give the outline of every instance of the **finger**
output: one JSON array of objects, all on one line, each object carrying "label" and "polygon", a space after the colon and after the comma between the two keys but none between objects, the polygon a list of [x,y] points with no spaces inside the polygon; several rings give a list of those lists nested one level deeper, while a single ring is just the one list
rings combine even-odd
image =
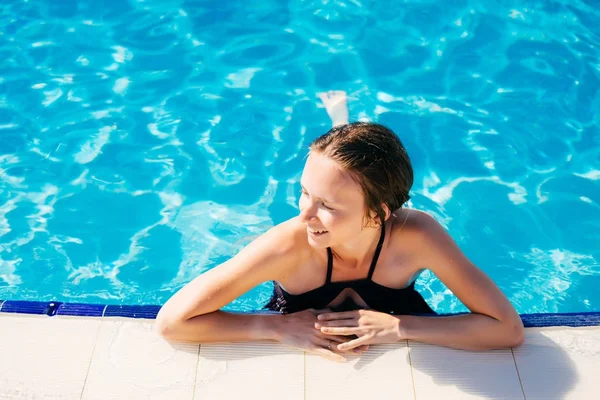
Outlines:
[{"label": "finger", "polygon": [[349,338],[348,336],[344,336],[328,335],[323,335],[324,338],[333,342],[340,343],[345,343],[351,341],[349,340],[353,340],[353,338]]},{"label": "finger", "polygon": [[[347,342],[350,340],[346,338],[348,337],[338,336],[339,337],[333,336],[331,337],[324,336],[316,338],[313,342],[313,344],[337,353],[339,352],[344,353],[351,352],[355,352],[356,349],[345,350],[345,351],[339,349],[339,345]],[[359,349],[358,352],[360,353],[363,351]]]},{"label": "finger", "polygon": [[315,315],[320,315],[322,314],[331,312],[331,310],[330,308],[318,309],[314,309],[312,308],[308,310],[310,311]]},{"label": "finger", "polygon": [[345,348],[340,349],[339,346],[341,345],[337,345],[336,352],[340,352],[342,354],[352,353],[355,354],[362,354],[368,350],[368,346],[366,345],[360,345],[360,346],[348,349],[343,349]]},{"label": "finger", "polygon": [[318,315],[318,321],[332,320],[353,319],[358,317],[359,316],[357,312],[358,311],[349,311],[345,312],[323,313]]},{"label": "finger", "polygon": [[332,341],[327,338],[321,336],[317,336],[311,341],[314,345],[319,347],[331,349],[336,347],[336,343]]},{"label": "finger", "polygon": [[361,355],[365,353],[368,350],[368,346],[366,345],[362,345],[360,346],[352,349],[346,350],[339,350],[338,348],[338,351],[340,351],[343,353],[347,353],[349,352],[357,355]]},{"label": "finger", "polygon": [[348,350],[343,350],[339,348],[339,345],[347,343],[355,338],[347,336],[325,336],[330,342],[331,346],[325,346],[329,349],[336,352],[340,352],[344,353],[351,352],[359,354],[369,349],[362,346],[352,349]]},{"label": "finger", "polygon": [[323,327],[320,329],[321,333],[331,335],[342,335],[346,336],[353,335],[358,335],[360,334],[362,330],[361,328],[351,327]]},{"label": "finger", "polygon": [[361,346],[366,346],[371,338],[370,337],[365,335],[357,339],[338,345],[338,349],[342,351],[346,351],[357,348]]},{"label": "finger", "polygon": [[338,362],[346,362],[347,360],[346,358],[339,354],[334,353],[334,352],[327,349],[319,348],[318,348],[311,351],[313,353],[318,354],[330,360]]},{"label": "finger", "polygon": [[353,355],[357,356],[362,355],[365,353],[365,350],[358,348],[355,348],[353,349],[341,351],[342,350],[336,350],[340,353],[337,354],[346,355]]},{"label": "finger", "polygon": [[338,342],[335,342],[322,337],[317,337],[313,342],[313,344],[319,348],[338,354],[339,353],[344,353],[353,352],[353,350],[351,350],[343,351],[338,349]]},{"label": "finger", "polygon": [[338,349],[338,345],[348,342],[350,340],[343,340],[347,338],[342,336],[336,337],[328,337],[324,335],[324,336],[315,337],[312,343],[317,346],[328,349],[332,351],[336,351]]},{"label": "finger", "polygon": [[[346,349],[340,346],[350,342],[352,340],[340,340],[328,339],[329,343],[325,346],[327,349],[336,353],[342,353],[342,354],[346,353],[361,354],[368,350],[368,345],[360,345],[356,347],[352,348]],[[345,337],[338,337],[342,339],[345,339]]]},{"label": "finger", "polygon": [[360,325],[358,321],[358,319],[352,319],[350,320],[346,319],[342,319],[340,320],[320,321],[315,323],[315,328],[319,329],[323,327],[357,327]]}]

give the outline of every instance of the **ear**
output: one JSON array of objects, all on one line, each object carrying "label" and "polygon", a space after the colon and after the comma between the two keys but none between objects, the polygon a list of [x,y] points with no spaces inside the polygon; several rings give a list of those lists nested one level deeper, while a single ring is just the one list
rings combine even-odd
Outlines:
[{"label": "ear", "polygon": [[391,212],[389,208],[386,204],[383,203],[381,206],[385,213],[385,220],[389,219],[390,215],[391,217]]}]

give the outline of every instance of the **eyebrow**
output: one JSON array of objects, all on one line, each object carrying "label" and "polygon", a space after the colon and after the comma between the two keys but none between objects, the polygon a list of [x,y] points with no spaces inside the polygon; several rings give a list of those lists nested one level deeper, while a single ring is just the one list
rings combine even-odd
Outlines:
[{"label": "eyebrow", "polygon": [[[321,198],[317,196],[314,197],[316,197],[321,201],[325,203],[332,204],[339,204],[334,201],[326,200],[328,199]],[[303,190],[305,190],[307,192],[309,191],[304,187],[302,183],[300,183],[301,186]]]}]

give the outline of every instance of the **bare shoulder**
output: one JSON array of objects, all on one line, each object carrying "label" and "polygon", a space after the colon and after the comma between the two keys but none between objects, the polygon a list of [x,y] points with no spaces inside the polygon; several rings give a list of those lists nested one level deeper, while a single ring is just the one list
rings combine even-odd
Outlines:
[{"label": "bare shoulder", "polygon": [[401,240],[395,243],[409,245],[413,256],[413,264],[420,269],[430,269],[440,280],[471,312],[487,315],[499,321],[508,320],[515,327],[517,337],[522,334],[522,323],[516,311],[503,293],[488,275],[471,261],[462,251],[446,229],[431,215],[425,212],[412,209],[398,210],[399,216],[405,218],[405,224],[396,236]]},{"label": "bare shoulder", "polygon": [[392,234],[394,238],[399,237],[404,241],[411,240],[421,240],[432,235],[440,234],[440,230],[444,231],[444,229],[435,218],[426,212],[414,209],[406,208],[402,208],[395,211],[392,215]]},{"label": "bare shoulder", "polygon": [[288,256],[294,258],[301,256],[307,249],[308,244],[305,225],[300,222],[296,216],[290,219],[280,223],[270,229],[254,241],[260,241],[265,242],[264,246],[260,246],[262,249],[267,248],[272,252],[280,256]]},{"label": "bare shoulder", "polygon": [[277,280],[290,274],[300,262],[306,246],[303,246],[300,223],[293,217],[274,226],[253,240],[230,259],[203,274],[209,277],[218,276],[227,281],[234,281],[238,283],[245,282],[249,285],[255,285],[268,280]]},{"label": "bare shoulder", "polygon": [[274,280],[279,280],[293,274],[300,264],[305,247],[300,239],[302,228],[297,220],[291,219],[274,226],[247,245],[241,251],[225,262],[199,275],[176,293],[161,309],[162,318],[180,321],[199,315],[217,310],[263,282]]},{"label": "bare shoulder", "polygon": [[431,264],[431,257],[435,255],[442,257],[447,257],[451,253],[458,250],[454,241],[446,230],[433,216],[426,212],[414,209],[406,208],[397,210],[393,213],[391,242],[398,248],[410,253],[411,265],[415,270],[428,269],[434,268]]},{"label": "bare shoulder", "polygon": [[[431,270],[435,273],[439,272],[439,268],[445,268],[450,264],[455,264],[459,262],[465,264],[470,262],[463,253],[444,226],[439,223],[432,215],[426,212],[414,209],[400,209],[395,212],[396,218],[401,226],[396,229],[398,232],[393,238],[394,242],[401,246],[410,248],[411,253],[414,266],[420,269],[426,268]],[[402,217],[405,221],[402,226]]]},{"label": "bare shoulder", "polygon": [[297,217],[293,217],[274,226],[262,235],[258,239],[265,237],[272,242],[283,252],[296,250],[302,245],[297,241],[306,234],[302,235],[305,228],[301,222],[300,223]]}]

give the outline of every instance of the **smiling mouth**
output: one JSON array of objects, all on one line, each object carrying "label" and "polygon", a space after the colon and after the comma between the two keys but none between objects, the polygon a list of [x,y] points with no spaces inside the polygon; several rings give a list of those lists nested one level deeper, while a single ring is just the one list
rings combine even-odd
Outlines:
[{"label": "smiling mouth", "polygon": [[328,231],[324,230],[314,230],[308,229],[309,232],[314,235],[322,235],[328,233]]}]

